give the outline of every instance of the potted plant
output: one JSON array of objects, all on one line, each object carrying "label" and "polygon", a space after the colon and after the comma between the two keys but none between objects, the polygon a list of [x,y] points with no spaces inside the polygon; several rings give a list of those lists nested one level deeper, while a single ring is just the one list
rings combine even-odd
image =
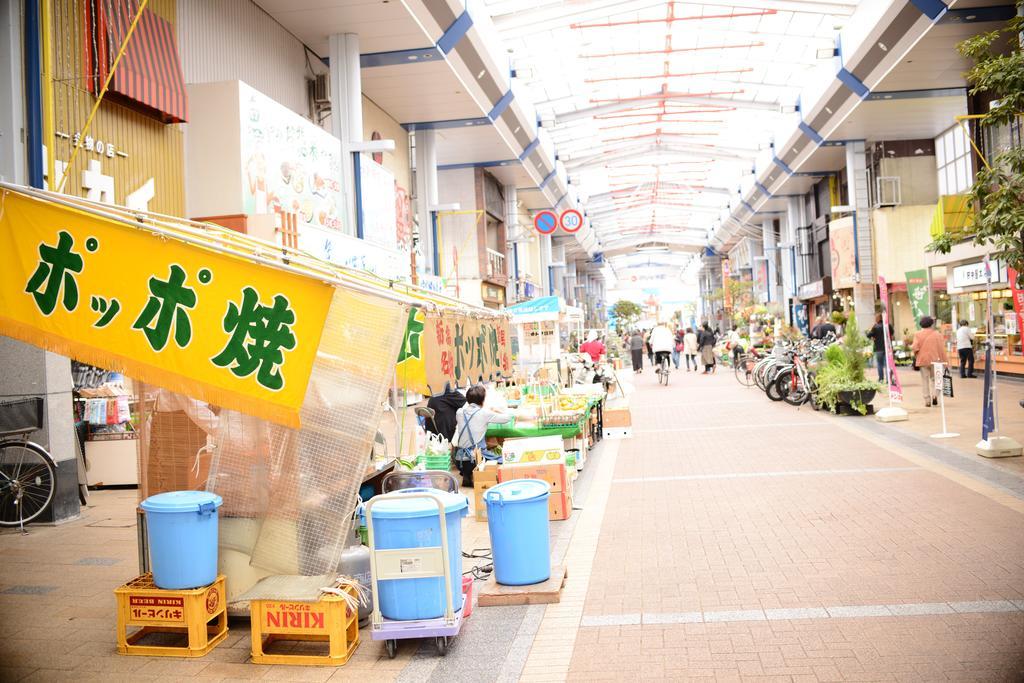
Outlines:
[{"label": "potted plant", "polygon": [[824,360],[817,372],[815,379],[817,386],[817,401],[834,413],[855,411],[864,416],[867,412],[867,405],[870,404],[881,385],[877,382],[865,379],[866,361],[862,351],[868,342],[858,329],[855,316],[848,316],[845,334],[840,344],[835,344],[826,349]]}]

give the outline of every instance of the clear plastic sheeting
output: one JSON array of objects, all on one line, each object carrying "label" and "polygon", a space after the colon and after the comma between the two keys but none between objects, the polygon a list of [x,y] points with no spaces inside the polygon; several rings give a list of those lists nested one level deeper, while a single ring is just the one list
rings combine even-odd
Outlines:
[{"label": "clear plastic sheeting", "polygon": [[143,398],[141,478],[144,496],[166,490],[201,487],[223,496],[219,537],[222,558],[228,550],[249,557],[249,566],[271,575],[320,577],[336,571],[365,473],[405,329],[409,309],[403,304],[371,294],[336,288],[326,320],[301,413],[302,428],[292,429],[236,411],[223,409],[148,385],[139,388]]},{"label": "clear plastic sheeting", "polygon": [[260,529],[253,537],[250,525],[226,523],[221,535],[221,545],[250,554],[252,566],[282,574],[321,575],[335,571],[348,533],[360,486],[368,465],[375,434],[405,328],[407,308],[371,295],[336,289],[323,331],[301,415],[302,428],[295,430],[229,411],[222,412],[207,488],[221,495],[225,502],[220,514],[226,518],[257,519]]}]

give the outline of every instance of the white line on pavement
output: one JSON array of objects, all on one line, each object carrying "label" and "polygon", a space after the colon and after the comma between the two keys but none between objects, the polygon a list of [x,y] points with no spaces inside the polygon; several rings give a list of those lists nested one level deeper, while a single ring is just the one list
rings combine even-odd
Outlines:
[{"label": "white line on pavement", "polygon": [[582,616],[580,627],[595,627],[646,624],[664,625],[669,624],[704,623],[746,621],[763,621],[917,616],[923,616],[972,613],[987,614],[1024,611],[1024,601],[995,600],[989,601],[912,603],[872,605],[834,606],[825,607],[761,609],[728,611],[703,611],[656,613],[631,613]]},{"label": "white line on pavement", "polygon": [[829,426],[822,422],[816,422],[776,423],[753,424],[751,423],[724,425],[705,427],[693,427],[658,429],[634,429],[634,434],[672,433],[702,431],[731,430],[739,430],[752,427],[760,428],[777,427],[824,427]]},{"label": "white line on pavement", "polygon": [[883,468],[872,468],[836,469],[781,471],[745,472],[649,477],[623,478],[613,480],[613,484],[703,480],[768,477],[803,476],[851,474],[861,474],[917,471],[923,469],[919,467],[895,467]]}]

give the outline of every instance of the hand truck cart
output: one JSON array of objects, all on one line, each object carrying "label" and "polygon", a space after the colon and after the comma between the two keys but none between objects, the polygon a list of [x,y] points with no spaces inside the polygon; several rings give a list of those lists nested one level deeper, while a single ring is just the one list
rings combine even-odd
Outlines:
[{"label": "hand truck cart", "polygon": [[[451,576],[445,505],[443,500],[428,489],[417,488],[398,493],[387,493],[373,498],[365,504],[365,514],[369,541],[373,608],[371,615],[370,635],[373,641],[384,640],[388,657],[393,658],[397,655],[397,640],[417,638],[433,638],[438,655],[446,655],[449,640],[460,632],[465,610],[454,611],[451,589],[454,581],[462,579]],[[372,510],[375,504],[399,496],[405,499],[419,498],[429,500],[437,505],[441,542],[439,546],[386,549],[376,549]],[[385,618],[380,611],[378,582],[382,580],[404,580],[443,577],[444,595],[444,612],[442,616],[430,619],[394,620]],[[410,566],[419,567],[417,571],[407,571]],[[472,600],[464,589],[464,600]]]}]

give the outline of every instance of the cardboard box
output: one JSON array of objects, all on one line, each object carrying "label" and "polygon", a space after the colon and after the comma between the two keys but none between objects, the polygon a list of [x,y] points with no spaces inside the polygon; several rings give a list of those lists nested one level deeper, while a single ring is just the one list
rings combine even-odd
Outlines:
[{"label": "cardboard box", "polygon": [[550,436],[546,437],[537,437],[506,439],[503,445],[503,462],[508,463],[555,463],[559,462],[564,463],[565,458],[562,438],[558,436]]},{"label": "cardboard box", "polygon": [[566,520],[571,516],[572,508],[572,497],[570,493],[566,491],[560,491],[558,492],[552,492],[549,497],[548,505],[549,509],[549,520],[555,521]]},{"label": "cardboard box", "polygon": [[545,481],[551,486],[552,493],[557,492],[567,491],[568,487],[566,467],[564,463],[556,464],[542,464],[530,463],[516,464],[502,464],[498,470],[500,482],[508,481],[516,479],[537,479]]},{"label": "cardboard box", "polygon": [[603,413],[603,427],[607,429],[611,427],[631,427],[631,415],[629,407],[622,407],[620,408],[606,408]]},{"label": "cardboard box", "polygon": [[474,483],[479,482],[485,482],[498,483],[498,471],[499,465],[493,461],[485,463],[484,469],[477,469],[474,473]]},{"label": "cardboard box", "polygon": [[491,481],[487,482],[474,479],[474,514],[477,521],[487,521],[487,513],[486,504],[484,499],[484,495],[487,490],[497,485],[498,481]]}]

